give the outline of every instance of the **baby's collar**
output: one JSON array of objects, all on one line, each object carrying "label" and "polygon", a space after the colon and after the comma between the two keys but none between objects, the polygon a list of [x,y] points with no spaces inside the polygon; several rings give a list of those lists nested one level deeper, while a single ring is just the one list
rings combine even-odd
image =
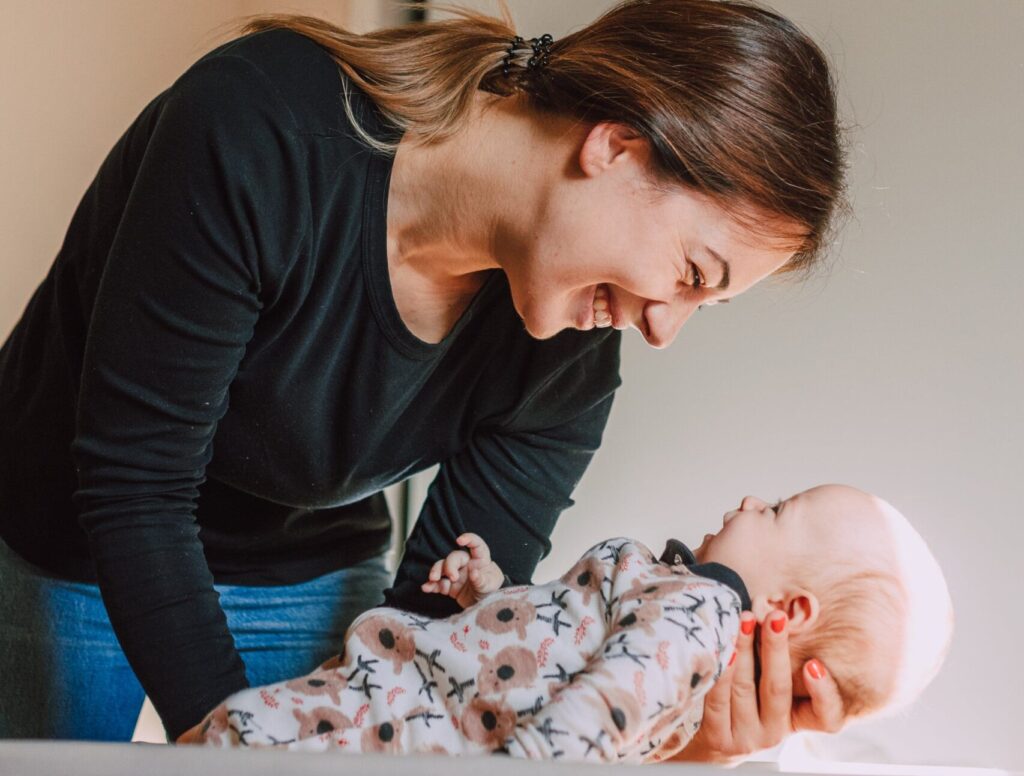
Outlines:
[{"label": "baby's collar", "polygon": [[669,539],[659,561],[670,566],[679,565],[685,565],[691,573],[718,581],[732,588],[740,598],[741,611],[750,610],[752,605],[750,597],[746,587],[738,573],[726,566],[717,562],[697,563],[696,555],[683,543],[675,539]]}]

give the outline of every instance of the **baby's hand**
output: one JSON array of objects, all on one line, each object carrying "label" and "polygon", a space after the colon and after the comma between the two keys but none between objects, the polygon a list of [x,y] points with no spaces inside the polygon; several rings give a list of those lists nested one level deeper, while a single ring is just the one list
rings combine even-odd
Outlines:
[{"label": "baby's hand", "polygon": [[501,588],[504,578],[504,574],[498,565],[491,560],[488,546],[477,534],[465,533],[456,538],[456,543],[465,549],[452,551],[446,558],[437,561],[432,567],[428,575],[428,580],[420,588],[425,592],[451,596],[463,609],[477,602],[485,596]]}]

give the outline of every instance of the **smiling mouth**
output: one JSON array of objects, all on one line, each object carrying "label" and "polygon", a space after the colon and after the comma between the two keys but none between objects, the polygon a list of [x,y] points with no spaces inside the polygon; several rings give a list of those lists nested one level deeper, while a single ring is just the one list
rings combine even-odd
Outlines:
[{"label": "smiling mouth", "polygon": [[606,328],[612,325],[613,321],[610,305],[609,290],[605,284],[600,284],[595,287],[592,305],[593,311],[593,323],[595,328]]}]

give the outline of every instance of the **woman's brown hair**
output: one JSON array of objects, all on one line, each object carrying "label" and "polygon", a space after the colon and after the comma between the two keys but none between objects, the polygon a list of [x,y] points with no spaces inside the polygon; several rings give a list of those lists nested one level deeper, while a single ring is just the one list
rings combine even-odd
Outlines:
[{"label": "woman's brown hair", "polygon": [[[628,125],[651,142],[654,185],[671,190],[685,187],[705,195],[770,234],[779,222],[798,226],[798,251],[783,271],[806,268],[816,261],[838,210],[844,209],[844,162],[833,81],[826,59],[816,44],[789,21],[768,9],[740,0],[624,0],[582,29],[555,40],[543,68],[526,68],[530,44],[517,48],[507,77],[502,66],[516,32],[506,5],[501,1],[502,19],[452,5],[441,8],[455,17],[356,34],[317,18],[295,15],[262,15],[248,19],[243,33],[285,27],[307,36],[327,50],[350,80],[368,95],[391,123],[424,144],[451,136],[466,121],[477,90],[503,95],[523,95],[530,107],[592,123],[611,121]],[[366,144],[391,154],[398,147],[369,136],[354,119],[344,78],[345,112]]]}]

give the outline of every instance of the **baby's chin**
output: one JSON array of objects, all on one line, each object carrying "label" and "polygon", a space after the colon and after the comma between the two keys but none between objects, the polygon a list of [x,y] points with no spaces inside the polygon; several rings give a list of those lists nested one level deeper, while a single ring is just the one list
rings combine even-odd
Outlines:
[{"label": "baby's chin", "polygon": [[701,543],[693,552],[698,563],[703,563],[705,558],[708,542],[712,535],[710,534],[706,534]]}]

